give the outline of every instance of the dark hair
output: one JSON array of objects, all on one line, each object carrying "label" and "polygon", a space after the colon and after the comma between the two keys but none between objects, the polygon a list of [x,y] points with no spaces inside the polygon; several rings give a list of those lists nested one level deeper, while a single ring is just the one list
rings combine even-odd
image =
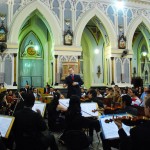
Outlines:
[{"label": "dark hair", "polygon": [[92,94],[92,98],[93,98],[97,97],[97,93],[96,90],[93,89],[88,92],[91,94]]},{"label": "dark hair", "polygon": [[145,107],[150,107],[150,97],[148,97],[145,101]]},{"label": "dark hair", "polygon": [[53,94],[53,98],[51,104],[55,107],[57,107],[58,103],[59,105],[60,93],[56,92]]},{"label": "dark hair", "polygon": [[132,102],[132,100],[130,96],[128,95],[123,95],[122,98],[122,102],[123,102],[127,105],[125,106],[130,106]]},{"label": "dark hair", "polygon": [[73,94],[70,98],[69,104],[68,111],[67,111],[71,119],[72,116],[72,118],[76,115],[78,114],[81,115],[81,111],[80,102],[80,98],[78,96],[74,95]]},{"label": "dark hair", "polygon": [[24,100],[24,106],[29,107],[33,107],[35,101],[35,97],[34,97],[33,93],[23,93],[22,96]]},{"label": "dark hair", "polygon": [[138,94],[137,90],[133,89],[132,88],[132,92],[137,96],[138,96]]}]

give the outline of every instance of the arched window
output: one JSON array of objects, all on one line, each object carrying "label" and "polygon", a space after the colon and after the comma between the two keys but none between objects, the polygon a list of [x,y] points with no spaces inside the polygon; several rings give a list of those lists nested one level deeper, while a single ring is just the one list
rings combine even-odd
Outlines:
[{"label": "arched window", "polygon": [[[70,0],[67,0],[65,4],[64,17],[65,21],[66,19],[71,21],[72,20],[72,16],[71,5],[69,1]],[[68,26],[65,24],[67,23],[64,24],[65,30],[68,30]],[[71,27],[71,23],[69,26]]]},{"label": "arched window", "polygon": [[53,10],[57,16],[59,19],[60,17],[60,13],[59,4],[58,0],[53,0]]},{"label": "arched window", "polygon": [[132,13],[130,9],[129,9],[127,13],[127,27],[132,19]]},{"label": "arched window", "polygon": [[7,85],[11,85],[12,81],[12,58],[9,56],[11,55],[7,55],[5,58],[4,63],[4,67],[5,65],[4,70],[4,81]]},{"label": "arched window", "polygon": [[82,12],[82,8],[83,10],[81,2],[78,2],[77,6],[76,7],[76,20],[78,20],[78,18],[81,14]]},{"label": "arched window", "polygon": [[109,17],[113,23],[114,24],[115,23],[114,20],[114,11],[112,7],[110,5],[108,9],[107,8],[107,13]]}]

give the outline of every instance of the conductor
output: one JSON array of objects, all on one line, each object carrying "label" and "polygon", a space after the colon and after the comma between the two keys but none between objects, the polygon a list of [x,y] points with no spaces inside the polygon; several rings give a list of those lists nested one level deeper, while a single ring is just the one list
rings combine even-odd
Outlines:
[{"label": "conductor", "polygon": [[74,70],[71,66],[68,71],[69,73],[69,75],[65,78],[65,82],[63,86],[63,87],[67,87],[68,88],[67,97],[68,98],[72,97],[70,96],[72,95],[76,95],[80,97],[81,97],[81,91],[80,87],[83,83],[83,82],[80,76],[76,74],[74,74]]}]

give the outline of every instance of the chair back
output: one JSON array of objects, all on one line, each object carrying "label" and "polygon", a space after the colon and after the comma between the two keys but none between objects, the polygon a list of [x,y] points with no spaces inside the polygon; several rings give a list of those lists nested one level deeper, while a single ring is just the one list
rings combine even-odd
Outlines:
[{"label": "chair back", "polygon": [[69,130],[71,131],[67,131],[65,134],[65,142],[68,150],[83,150],[88,148],[90,144],[90,143],[87,136],[86,135],[83,131],[77,130]]}]

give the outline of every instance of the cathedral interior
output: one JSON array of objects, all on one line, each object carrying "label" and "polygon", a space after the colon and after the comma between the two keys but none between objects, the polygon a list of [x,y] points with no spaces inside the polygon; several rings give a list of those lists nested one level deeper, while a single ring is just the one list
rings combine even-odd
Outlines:
[{"label": "cathedral interior", "polygon": [[143,81],[143,85],[149,85],[150,79],[149,71],[150,73],[150,1],[148,0],[94,0],[1,0],[0,3],[0,84],[9,89],[17,89],[25,86],[26,82],[35,87],[44,87],[47,83],[52,86],[61,88],[69,67],[73,67],[76,74],[79,74],[83,80],[85,88],[96,87],[117,85],[121,87],[132,86],[132,78],[139,78]]}]

